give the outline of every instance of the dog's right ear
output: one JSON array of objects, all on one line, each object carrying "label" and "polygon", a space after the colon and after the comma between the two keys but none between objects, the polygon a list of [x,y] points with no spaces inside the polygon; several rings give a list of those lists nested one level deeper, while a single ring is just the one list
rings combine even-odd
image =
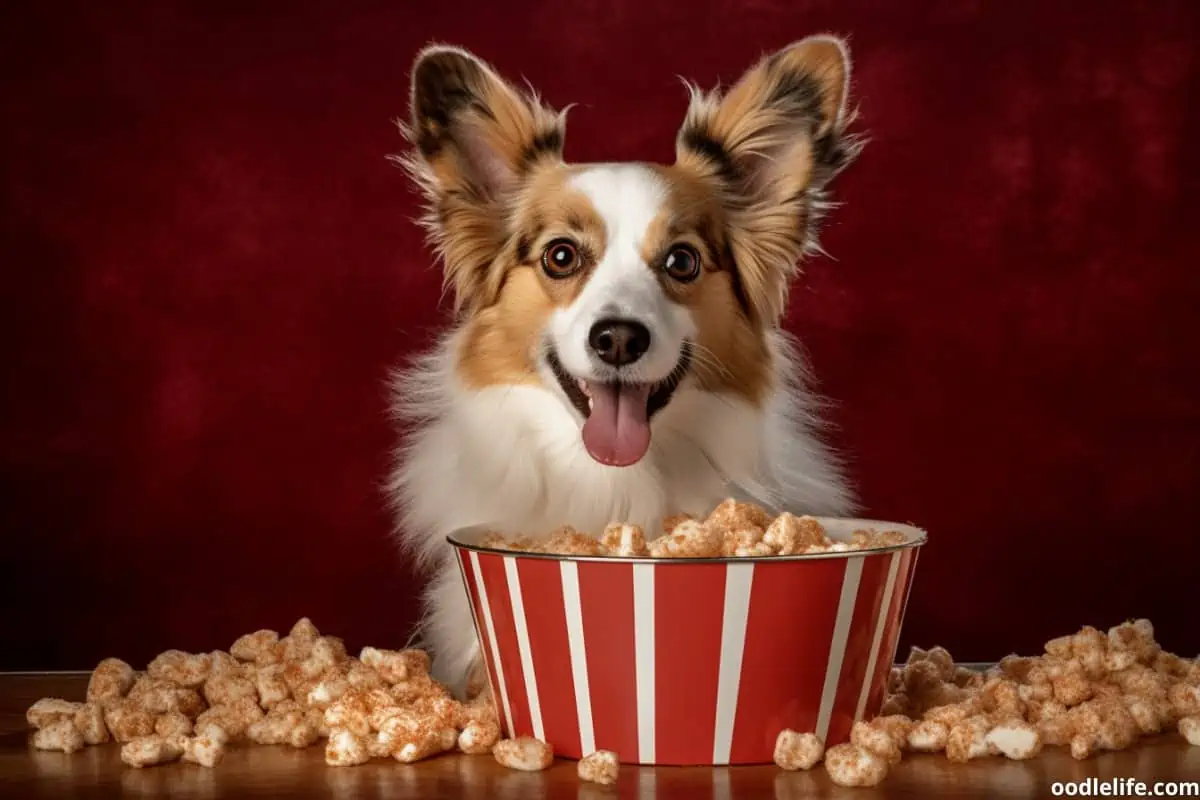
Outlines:
[{"label": "dog's right ear", "polygon": [[565,131],[565,117],[542,105],[533,92],[522,92],[501,78],[491,67],[464,50],[436,44],[420,52],[413,67],[409,125],[403,129],[414,150],[400,160],[425,194],[428,212],[424,222],[444,262],[447,285],[454,290],[456,309],[487,304],[499,290],[499,281],[492,264],[507,239],[504,200],[520,187],[523,178],[535,167],[546,162],[561,163]]}]

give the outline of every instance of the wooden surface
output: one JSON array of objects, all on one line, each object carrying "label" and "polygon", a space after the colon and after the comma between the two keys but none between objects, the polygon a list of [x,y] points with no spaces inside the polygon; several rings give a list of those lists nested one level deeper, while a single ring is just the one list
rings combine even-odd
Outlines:
[{"label": "wooden surface", "polygon": [[90,748],[72,755],[38,752],[29,747],[24,712],[33,701],[45,696],[82,700],[87,675],[0,675],[0,798],[98,797],[303,798],[490,799],[578,798],[582,800],[619,797],[684,799],[837,797],[872,798],[983,797],[1050,797],[1053,781],[1079,781],[1089,778],[1137,778],[1145,781],[1200,780],[1200,748],[1189,747],[1177,734],[1158,737],[1133,750],[1077,762],[1059,748],[1051,748],[1035,760],[1019,763],[991,757],[964,765],[953,765],[940,756],[910,756],[875,790],[833,787],[820,766],[809,773],[785,773],[772,766],[729,768],[623,768],[618,785],[612,788],[579,783],[574,762],[562,761],[543,773],[517,773],[502,768],[489,756],[449,755],[411,766],[383,760],[359,767],[337,768],[325,766],[321,747],[298,751],[282,747],[241,747],[232,750],[215,770],[181,763],[138,770],[121,764],[116,744]]}]

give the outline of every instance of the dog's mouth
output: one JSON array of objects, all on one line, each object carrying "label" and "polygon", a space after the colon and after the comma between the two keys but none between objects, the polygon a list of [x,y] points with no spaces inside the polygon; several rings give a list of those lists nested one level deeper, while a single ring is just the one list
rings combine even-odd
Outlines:
[{"label": "dog's mouth", "polygon": [[563,391],[585,420],[582,430],[583,442],[590,455],[598,462],[610,466],[629,466],[640,461],[648,450],[651,436],[649,420],[667,405],[690,367],[691,347],[685,342],[676,366],[666,378],[653,384],[607,380],[597,381],[576,378],[566,371],[553,347],[547,348],[547,363]]}]

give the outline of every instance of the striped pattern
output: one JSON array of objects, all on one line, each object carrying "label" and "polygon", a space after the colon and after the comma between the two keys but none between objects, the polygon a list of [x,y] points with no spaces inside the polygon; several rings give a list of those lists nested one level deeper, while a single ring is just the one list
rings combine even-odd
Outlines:
[{"label": "striped pattern", "polygon": [[894,655],[916,561],[916,547],[885,553],[812,560],[669,564],[538,559],[458,549],[458,553],[491,683],[508,735],[532,735],[550,742],[560,755],[577,759],[597,749],[614,750],[626,763],[715,765],[770,763],[776,734],[783,728],[817,732],[830,745],[847,740],[853,722],[878,713]]}]

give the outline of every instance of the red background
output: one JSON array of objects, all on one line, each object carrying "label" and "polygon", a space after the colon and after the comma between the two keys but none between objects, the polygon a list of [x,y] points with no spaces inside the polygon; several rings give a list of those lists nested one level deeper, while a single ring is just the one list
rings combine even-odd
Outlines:
[{"label": "red background", "polygon": [[834,259],[815,259],[794,293],[789,322],[805,341],[869,513],[926,525],[933,539],[920,561],[902,643],[944,644],[962,659],[993,659],[1090,622],[1104,627],[1134,614],[1153,618],[1166,645],[1192,655],[1200,648],[1188,594],[1199,562],[1193,500],[1200,459],[1200,278],[1198,5],[1190,2],[946,2],[908,3],[709,0],[664,4],[616,2],[338,3],[9,3],[0,35],[3,58],[1,403],[3,668],[83,668],[112,653],[142,662],[163,648],[226,648],[236,635],[261,626],[285,627],[303,613],[353,646],[401,644],[415,619],[415,580],[396,553],[379,491],[393,438],[385,417],[384,374],[440,325],[438,276],[412,223],[416,196],[383,157],[401,146],[390,120],[405,112],[407,73],[416,49],[434,39],[467,45],[511,76],[527,76],[555,106],[573,102],[568,158],[669,160],[686,101],[677,73],[707,84],[734,79],[760,52],[822,29],[852,34],[861,117],[874,140],[837,188],[842,207],[823,238]]}]

